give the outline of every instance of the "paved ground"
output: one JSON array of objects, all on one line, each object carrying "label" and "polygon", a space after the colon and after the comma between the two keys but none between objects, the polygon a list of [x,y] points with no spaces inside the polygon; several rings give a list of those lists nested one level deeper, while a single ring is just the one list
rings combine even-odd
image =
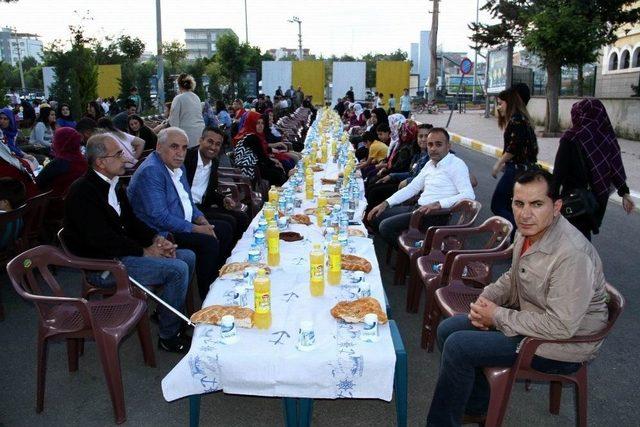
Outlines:
[{"label": "paved ground", "polygon": [[[0,426],[107,426],[113,424],[113,415],[101,368],[93,343],[88,343],[78,372],[71,374],[67,371],[65,345],[55,343],[50,350],[44,413],[35,414],[35,357],[36,315],[33,307],[21,301],[9,287],[5,276],[0,276],[0,289],[7,313],[7,319],[0,324],[0,381]],[[628,236],[637,235],[640,228],[640,215],[625,216],[620,206],[612,205],[606,214],[601,234],[595,237],[594,242],[602,257],[606,276],[626,297],[628,305],[598,358],[590,367],[589,406],[590,425],[599,426],[614,423],[619,426],[638,426],[637,409],[640,403],[637,384],[637,350],[640,346],[640,337],[637,332],[640,314],[636,307],[640,300],[640,289],[636,283],[640,273],[640,247]],[[178,356],[156,351],[158,366],[154,368],[145,367],[135,334],[124,342],[120,350],[128,418],[126,426],[182,426],[188,423],[188,402],[184,400],[168,403],[163,400],[160,387],[161,378],[180,360]],[[409,363],[409,426],[424,426],[438,370],[439,352],[427,353],[419,347],[420,314],[404,313],[406,290],[404,286],[392,286],[393,268],[382,264],[383,278],[393,311],[408,351]],[[283,426],[281,400],[217,394],[204,396],[201,417],[202,425],[247,426]],[[314,426],[395,426],[395,404],[379,401],[341,400],[316,402],[313,420]],[[536,384],[529,393],[519,384],[510,403],[506,426],[566,426],[574,423],[573,390],[564,389],[560,416],[551,415],[547,412],[548,387]],[[460,146],[455,148],[478,178],[477,198],[483,205],[481,221],[491,215],[487,208],[496,181],[487,174],[493,159]],[[380,244],[378,254],[384,254],[385,247]]]},{"label": "paved ground", "polygon": [[[502,131],[498,128],[496,117],[484,118],[484,111],[470,110],[462,115],[454,111],[448,130],[450,131],[502,149],[503,145]],[[618,139],[621,149],[623,162],[627,176],[627,183],[631,190],[636,196],[636,205],[640,199],[640,166],[640,142],[624,139]],[[553,166],[559,138],[542,138],[538,137],[539,149],[539,160]],[[433,124],[435,126],[445,126],[449,117],[449,110],[435,114],[421,114],[416,116],[419,121]]]}]

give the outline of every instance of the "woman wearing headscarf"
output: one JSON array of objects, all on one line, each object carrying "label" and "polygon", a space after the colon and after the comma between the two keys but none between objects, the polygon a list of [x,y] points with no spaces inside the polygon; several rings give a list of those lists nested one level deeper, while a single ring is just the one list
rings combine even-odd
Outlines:
[{"label": "woman wearing headscarf", "polygon": [[87,170],[87,162],[80,149],[83,141],[82,135],[74,129],[67,127],[63,127],[56,130],[53,139],[52,149],[53,159],[42,170],[37,176],[36,181],[39,188],[44,191],[52,190],[52,196],[63,196],[74,181],[85,174]]},{"label": "woman wearing headscarf", "polygon": [[169,125],[180,128],[186,132],[189,139],[188,146],[191,147],[198,145],[205,125],[202,114],[201,99],[193,92],[196,86],[195,79],[190,75],[183,73],[178,77],[177,82],[180,93],[173,99],[169,119]]},{"label": "woman wearing headscarf", "polygon": [[134,114],[135,115],[129,115],[127,119],[128,126],[127,131],[128,134],[141,138],[145,142],[144,146],[144,150],[155,150],[157,143],[157,135],[149,127],[144,124],[144,120],[139,116]]},{"label": "woman wearing headscarf", "polygon": [[286,171],[290,170],[302,157],[300,154],[294,151],[290,151],[286,144],[282,140],[282,134],[274,122],[273,109],[267,109],[263,114],[263,118],[265,125],[265,138],[269,146],[272,155],[283,163]]},{"label": "woman wearing headscarf", "polygon": [[65,127],[75,128],[77,122],[73,119],[69,105],[65,103],[61,103],[58,108],[57,115],[56,124],[58,128]]},{"label": "woman wearing headscarf", "polygon": [[217,116],[214,110],[207,99],[203,104],[202,110],[202,114],[205,125],[205,127],[219,127],[219,121]]},{"label": "woman wearing headscarf", "polygon": [[568,220],[590,240],[592,234],[598,234],[606,209],[609,196],[615,188],[622,199],[623,208],[628,214],[634,210],[634,204],[630,196],[618,141],[605,108],[600,99],[588,98],[573,104],[571,112],[572,126],[561,137],[554,165],[554,173],[556,189],[563,198],[576,189],[589,189],[595,197],[597,204],[594,215],[590,217],[585,216],[570,218]]},{"label": "woman wearing headscarf", "polygon": [[31,167],[25,158],[19,158],[11,151],[8,145],[4,143],[0,143],[0,177],[7,177],[15,179],[23,183],[27,193],[27,198],[33,197],[39,193],[33,174],[31,171]]},{"label": "woman wearing headscarf", "polygon": [[264,133],[264,121],[260,114],[256,112],[248,112],[244,127],[236,137],[236,144],[234,150],[234,162],[235,166],[239,167],[244,175],[250,178],[254,184],[259,172],[260,178],[267,180],[270,185],[280,186],[286,181],[287,177],[281,163],[277,160],[269,157],[268,148]]},{"label": "woman wearing headscarf", "polygon": [[[235,143],[244,138],[248,134],[253,134],[257,136],[260,142],[260,145],[265,155],[274,159],[278,165],[282,166],[286,173],[296,164],[292,159],[279,149],[281,147],[281,143],[275,143],[269,144],[266,138],[266,127],[268,126],[268,122],[260,113],[253,111],[248,111],[245,116],[244,124],[234,139]],[[258,131],[258,126],[259,122],[261,125]]]}]

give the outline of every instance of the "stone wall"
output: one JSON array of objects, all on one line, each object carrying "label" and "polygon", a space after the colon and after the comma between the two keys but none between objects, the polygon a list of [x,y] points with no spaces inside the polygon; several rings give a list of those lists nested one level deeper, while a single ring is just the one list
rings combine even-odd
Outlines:
[{"label": "stone wall", "polygon": [[[606,109],[616,132],[619,137],[640,141],[640,98],[600,98]],[[543,124],[546,110],[546,97],[536,96],[529,101],[527,108],[533,120],[538,124]],[[571,124],[570,114],[572,105],[581,99],[576,97],[561,97],[559,100],[559,117],[561,128],[564,129],[568,128]]]}]

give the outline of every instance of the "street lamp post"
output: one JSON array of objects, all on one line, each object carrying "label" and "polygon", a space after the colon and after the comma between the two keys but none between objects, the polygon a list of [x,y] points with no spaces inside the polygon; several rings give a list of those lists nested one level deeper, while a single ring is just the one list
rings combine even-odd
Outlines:
[{"label": "street lamp post", "polygon": [[15,38],[15,42],[14,42],[17,50],[18,58],[18,63],[19,71],[21,82],[21,87],[23,95],[26,93],[25,81],[24,76],[23,68],[22,66],[21,51],[17,34],[17,29],[13,27]]},{"label": "street lamp post", "polygon": [[298,17],[294,16],[293,18],[288,20],[288,22],[293,23],[297,23],[299,28],[298,29],[298,40],[299,44],[298,49],[298,58],[301,62],[303,59],[302,39],[301,26],[302,21]]},{"label": "street lamp post", "polygon": [[248,28],[247,9],[247,0],[244,0],[245,14],[245,41],[248,45]]},{"label": "street lamp post", "polygon": [[165,99],[164,86],[164,66],[162,48],[161,16],[161,0],[156,0],[156,15],[157,37],[157,95],[158,109],[160,113],[164,113],[164,103]]}]

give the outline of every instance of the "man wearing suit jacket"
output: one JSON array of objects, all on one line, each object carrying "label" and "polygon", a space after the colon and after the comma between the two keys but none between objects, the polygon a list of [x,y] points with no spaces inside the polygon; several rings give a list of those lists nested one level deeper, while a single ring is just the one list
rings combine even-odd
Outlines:
[{"label": "man wearing suit jacket", "polygon": [[[86,152],[90,167],[87,173],[73,183],[65,200],[64,239],[70,251],[77,256],[102,259],[117,258],[124,264],[129,275],[145,285],[162,285],[162,298],[177,310],[182,310],[188,286],[191,281],[195,262],[195,255],[191,250],[180,249],[150,228],[135,216],[122,186],[118,185],[118,177],[124,173],[125,158],[119,143],[108,134],[96,134],[89,139]],[[159,306],[159,347],[167,351],[185,353],[188,349],[188,343],[180,334],[181,320],[164,307]],[[109,287],[108,277],[101,277],[103,284]]]},{"label": "man wearing suit jacket", "polygon": [[188,144],[188,138],[185,132],[178,128],[172,127],[159,132],[156,151],[150,154],[135,172],[126,193],[137,217],[164,236],[169,232],[173,234],[175,242],[181,247],[192,249],[196,255],[196,274],[201,300],[206,297],[210,286],[217,277],[219,269],[230,252],[232,231],[230,226],[225,222],[215,221],[211,224],[193,202],[183,166]]},{"label": "man wearing suit jacket", "polygon": [[218,157],[224,138],[224,134],[220,129],[212,127],[206,127],[199,141],[199,146],[188,148],[184,163],[186,171],[187,180],[191,188],[191,194],[194,202],[209,220],[219,220],[229,223],[233,230],[234,240],[238,240],[249,225],[250,220],[247,214],[235,209],[235,202],[230,197],[226,197],[218,192],[218,171],[219,161]]}]

